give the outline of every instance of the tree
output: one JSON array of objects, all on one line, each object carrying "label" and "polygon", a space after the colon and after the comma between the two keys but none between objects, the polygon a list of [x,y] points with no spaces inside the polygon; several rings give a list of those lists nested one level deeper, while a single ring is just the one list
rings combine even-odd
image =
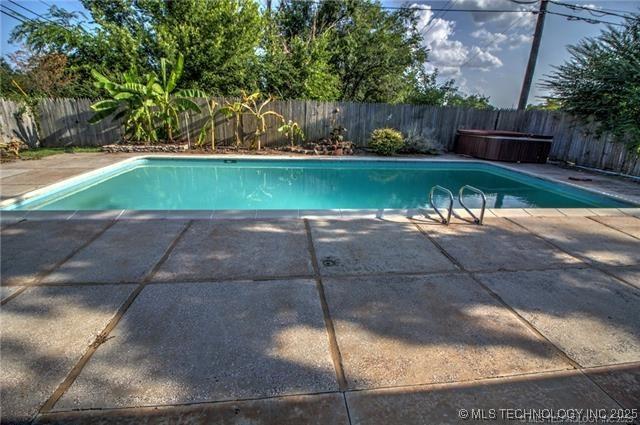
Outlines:
[{"label": "tree", "polygon": [[340,79],[334,72],[329,63],[331,56],[328,33],[315,36],[308,34],[298,34],[287,38],[286,34],[280,33],[276,25],[271,24],[266,32],[262,47],[263,53],[260,61],[262,78],[262,92],[271,93],[281,98],[290,99],[335,100],[340,97]]},{"label": "tree", "polygon": [[62,53],[35,54],[20,49],[9,56],[15,67],[15,76],[11,79],[20,86],[20,89],[32,97],[64,97],[77,90],[77,82],[75,77],[68,67],[68,58]]},{"label": "tree", "polygon": [[531,104],[527,105],[526,110],[537,110],[556,111],[562,109],[562,104],[558,99],[545,98],[545,100],[543,103],[535,104]]},{"label": "tree", "polygon": [[392,12],[385,11],[378,2],[367,0],[347,0],[343,1],[323,0],[317,4],[310,2],[282,1],[275,18],[278,30],[288,46],[303,42],[318,49],[324,51],[322,38],[326,37],[329,72],[339,78],[339,99],[355,101],[386,102],[396,102],[400,100],[398,94],[403,92],[406,82],[405,77],[408,70],[413,66],[423,63],[426,58],[426,51],[421,44],[421,37],[417,29],[417,16],[415,11],[408,9]]},{"label": "tree", "polygon": [[616,140],[626,142],[632,150],[640,151],[640,17],[637,15],[626,20],[622,29],[610,27],[595,38],[588,38],[569,48],[570,59],[553,71],[545,80],[543,86],[552,91],[548,101],[556,101],[561,103],[562,109],[573,114],[582,121],[589,123],[594,122],[599,133],[610,132]]},{"label": "tree", "polygon": [[408,91],[403,100],[408,103],[438,106],[457,106],[480,109],[492,109],[488,97],[478,94],[464,95],[455,85],[455,80],[450,79],[440,84],[437,82],[438,72],[427,73],[422,65],[411,73],[409,79]]},{"label": "tree", "polygon": [[82,4],[91,13],[92,29],[86,29],[88,20],[78,13],[68,12],[56,6],[51,7],[45,21],[27,21],[17,26],[11,34],[11,42],[21,42],[36,53],[60,53],[67,56],[70,69],[89,87],[91,69],[95,69],[106,75],[114,76],[132,70],[141,75],[151,71],[159,72],[160,62],[156,59],[161,57],[176,58],[180,52],[189,58],[184,70],[183,85],[204,89],[215,94],[238,94],[241,89],[256,86],[257,74],[255,51],[261,38],[262,19],[257,2],[253,0],[192,0],[170,1],[142,0],[81,0]]}]

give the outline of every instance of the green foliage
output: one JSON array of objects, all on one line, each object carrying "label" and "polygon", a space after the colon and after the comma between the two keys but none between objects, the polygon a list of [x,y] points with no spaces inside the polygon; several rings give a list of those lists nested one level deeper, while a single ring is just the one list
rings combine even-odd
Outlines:
[{"label": "green foliage", "polygon": [[585,123],[595,122],[598,133],[608,132],[612,134],[616,140],[626,142],[631,149],[640,153],[640,17],[626,19],[623,29],[608,28],[597,37],[587,39],[569,48],[570,59],[547,76],[544,86],[552,92],[549,101],[559,102],[564,110],[573,114]]},{"label": "green foliage", "polygon": [[460,92],[453,79],[448,80],[441,84],[437,82],[438,71],[430,74],[425,71],[423,66],[411,73],[409,78],[410,82],[409,88],[405,100],[407,103],[437,106],[457,106],[480,109],[493,109],[489,102],[489,98],[479,94],[466,95]]},{"label": "green foliage", "polygon": [[[123,73],[142,76],[162,73],[160,57],[175,58],[181,53],[188,59],[183,68],[182,86],[201,89],[211,95],[239,96],[242,90],[250,92],[258,91],[287,99],[339,100],[394,103],[405,102],[442,105],[449,104],[488,108],[488,99],[479,95],[465,96],[457,92],[452,80],[440,86],[428,81],[424,84],[416,79],[416,69],[422,70],[427,56],[417,24],[419,15],[413,9],[385,10],[377,0],[357,0],[281,1],[273,12],[261,11],[259,0],[80,0],[91,16],[52,6],[44,19],[26,21],[11,32],[11,41],[25,44],[32,54],[41,57],[56,54],[67,59],[60,73],[70,83],[55,89],[55,96],[96,98],[102,93],[92,85],[91,71],[95,70],[112,80],[118,80]],[[38,78],[24,84],[26,93],[37,92],[30,87]],[[11,87],[2,82],[3,94]],[[8,70],[1,69],[3,78]]]},{"label": "green foliage", "polygon": [[287,120],[289,121],[278,128],[278,132],[283,133],[289,140],[291,147],[295,146],[297,142],[303,142],[305,139],[304,133],[303,131],[297,122],[293,122],[292,120]]},{"label": "green foliage", "polygon": [[256,119],[257,123],[256,129],[254,133],[254,139],[257,144],[257,149],[261,150],[261,138],[266,132],[267,128],[267,124],[266,120],[268,116],[272,116],[281,121],[284,122],[284,118],[278,113],[274,111],[266,109],[267,105],[272,102],[273,98],[269,96],[267,99],[260,101],[261,96],[260,92],[254,92],[253,94],[249,95],[243,92],[242,107],[252,116]]},{"label": "green foliage", "polygon": [[181,54],[170,71],[168,62],[164,57],[160,61],[160,75],[153,73],[146,74],[144,78],[140,78],[132,72],[124,73],[121,81],[113,81],[95,70],[92,71],[96,87],[105,90],[111,98],[97,102],[90,107],[95,113],[88,122],[97,123],[110,116],[115,120],[122,120],[125,130],[125,137],[135,141],[156,142],[162,139],[172,141],[174,132],[179,129],[179,114],[187,112],[200,112],[200,107],[191,99],[195,97],[205,97],[204,93],[198,90],[177,90],[177,83],[181,77],[184,64],[184,59]]},{"label": "green foliage", "polygon": [[[80,0],[90,14],[88,18],[79,13],[66,11],[56,6],[51,6],[45,20],[30,20],[17,26],[11,33],[11,41],[23,43],[36,53],[63,53],[69,58],[69,70],[81,81],[91,81],[90,72],[94,69],[105,75],[114,76],[131,70],[141,75],[151,72],[160,72],[157,57],[175,57],[180,53],[190,60],[183,71],[185,86],[203,89],[215,94],[238,94],[240,89],[256,87],[256,50],[261,39],[262,17],[256,0],[182,0],[178,1],[132,0]],[[91,92],[90,97],[96,97],[99,93],[86,83],[86,91]]]},{"label": "green foliage", "polygon": [[341,2],[327,0],[318,5],[317,27],[330,32],[332,57],[330,62],[341,81],[341,100],[394,103],[402,100],[399,96],[406,85],[405,74],[411,67],[423,64],[426,59],[427,52],[422,45],[422,39],[417,29],[417,15],[415,11],[408,9],[390,12],[383,10],[380,3],[363,0],[349,0]]},{"label": "green foliage", "polygon": [[404,144],[404,138],[401,132],[391,128],[380,128],[373,131],[371,135],[371,139],[369,142],[368,147],[378,154],[387,156],[392,155],[401,149]]},{"label": "green foliage", "polygon": [[216,148],[215,139],[215,134],[216,118],[220,113],[220,109],[218,109],[219,104],[213,99],[211,99],[206,102],[208,115],[206,121],[202,127],[195,145],[201,148],[204,144],[207,136],[207,132],[210,132],[211,143],[211,147],[214,152]]},{"label": "green foliage", "polygon": [[288,39],[278,32],[275,25],[271,25],[265,36],[263,43],[264,53],[260,61],[264,92],[276,94],[281,98],[323,100],[337,100],[340,96],[340,79],[333,71],[329,62],[331,55],[329,48],[329,35],[325,34],[312,38],[307,35],[296,35]]},{"label": "green foliage", "polygon": [[50,148],[32,148],[20,152],[20,158],[24,160],[38,160],[48,156],[67,153],[92,153],[101,151],[101,147],[70,147]]},{"label": "green foliage", "polygon": [[526,110],[537,110],[556,111],[562,109],[562,104],[560,100],[550,98],[546,98],[544,103],[536,104],[531,104],[527,105]]},{"label": "green foliage", "polygon": [[225,106],[220,109],[221,114],[228,118],[233,118],[234,122],[234,129],[235,147],[239,148],[242,143],[242,136],[241,132],[242,124],[242,116],[244,109],[242,101],[232,101],[225,100]]}]

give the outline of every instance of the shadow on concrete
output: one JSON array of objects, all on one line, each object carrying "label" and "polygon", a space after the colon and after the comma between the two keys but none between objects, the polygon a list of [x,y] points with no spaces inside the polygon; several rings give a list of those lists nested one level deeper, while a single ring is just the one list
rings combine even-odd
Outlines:
[{"label": "shadow on concrete", "polygon": [[[329,346],[318,294],[308,281],[291,280],[278,282],[250,281],[224,283],[154,284],[146,287],[113,332],[114,337],[100,347],[66,395],[77,394],[65,407],[110,407],[103,397],[123,398],[128,406],[210,401],[329,391],[335,389],[335,373],[328,362]],[[389,346],[419,354],[422,348],[454,347],[462,352],[476,350],[479,356],[484,351],[512,348],[536,362],[544,362],[557,356],[540,339],[513,319],[500,318],[504,310],[493,298],[469,281],[448,280],[448,275],[438,275],[438,291],[430,291],[429,278],[379,277],[373,286],[369,277],[333,278],[334,297],[329,297],[329,310],[335,321],[348,323],[350,333],[343,338],[358,340],[363,335],[388,342]],[[59,361],[65,356],[49,343],[62,340],[77,330],[71,325],[64,329],[57,328],[45,339],[23,340],[18,328],[5,341],[3,332],[2,350],[12,358],[12,364],[3,364],[3,373],[24,374],[30,386],[38,386],[38,376],[33,375],[33,364],[39,364],[55,372],[58,384],[71,369]],[[63,238],[50,247],[45,226],[60,226],[59,221],[35,226],[27,222],[13,226],[32,244],[5,242],[3,230],[3,260],[24,255],[35,259],[43,252],[66,246]],[[636,339],[629,343],[638,344],[638,322],[603,310],[584,310],[581,304],[568,302],[547,311],[545,306],[522,307],[534,309],[542,308],[545,314],[561,318],[580,313],[609,326],[628,330]],[[52,305],[29,306],[27,292],[8,302],[25,329],[44,321],[59,321],[60,310]],[[576,296],[607,304],[609,300],[631,290],[622,283],[620,291],[599,285],[577,287]],[[251,225],[247,221],[247,244],[254,238],[289,238],[287,232]],[[72,302],[89,313],[100,305],[101,300],[80,291]],[[346,245],[374,230],[373,225],[357,233],[342,232],[338,238]],[[2,394],[21,397],[26,387],[3,385]],[[309,252],[286,250],[276,252],[276,256],[297,256],[309,262]],[[62,344],[62,351],[70,350],[80,356],[88,345],[66,346]],[[137,421],[160,421],[157,411],[151,410]],[[450,359],[454,368],[474,368],[473,357],[456,364]],[[610,246],[621,254],[628,253],[632,245],[621,243]],[[389,237],[385,244],[389,250],[404,242]],[[3,423],[12,423],[12,411],[3,411]],[[384,363],[362,365],[370,369],[385,369]],[[347,372],[347,379],[358,379],[354,368]],[[530,400],[549,400],[532,392]],[[356,257],[371,260],[364,251],[356,253]],[[442,331],[430,333],[435,320]],[[122,411],[122,421],[128,420],[129,411]],[[69,231],[68,238],[78,238],[77,233]],[[135,228],[130,235],[131,241],[137,238]],[[342,346],[344,356],[360,354],[345,352]],[[96,256],[96,264],[105,259]],[[86,267],[96,267],[88,261]],[[202,252],[204,262],[208,253]],[[400,413],[385,410],[386,414]]]}]

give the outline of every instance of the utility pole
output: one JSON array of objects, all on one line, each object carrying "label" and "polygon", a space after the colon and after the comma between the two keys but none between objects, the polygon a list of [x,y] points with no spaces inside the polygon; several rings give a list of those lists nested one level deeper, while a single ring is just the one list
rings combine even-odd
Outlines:
[{"label": "utility pole", "polygon": [[534,73],[539,49],[543,30],[545,17],[548,3],[548,0],[541,0],[534,34],[529,58],[518,103],[518,110],[522,110],[526,109],[529,94]]}]

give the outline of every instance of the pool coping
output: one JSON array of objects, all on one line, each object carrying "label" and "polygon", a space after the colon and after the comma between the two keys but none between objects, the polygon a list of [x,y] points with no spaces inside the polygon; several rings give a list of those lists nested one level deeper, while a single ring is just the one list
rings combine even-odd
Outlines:
[{"label": "pool coping", "polygon": [[[408,209],[323,209],[255,210],[105,210],[94,211],[74,210],[67,211],[17,210],[2,211],[1,209],[32,198],[126,166],[130,162],[148,159],[181,159],[196,160],[217,159],[266,161],[273,160],[354,161],[385,162],[395,161],[402,162],[464,162],[486,164],[526,175],[530,177],[571,187],[633,204],[638,204],[637,200],[619,194],[584,186],[543,175],[507,164],[466,157],[450,158],[413,158],[399,157],[391,158],[361,157],[320,157],[312,156],[306,157],[283,155],[270,155],[266,157],[257,157],[253,155],[225,155],[216,154],[187,157],[180,155],[141,154],[121,160],[115,163],[73,176],[15,197],[0,201],[0,221],[32,220],[109,219],[113,220],[136,219],[254,219],[285,218],[382,218],[386,216],[413,217],[419,215],[434,219],[438,217],[432,208]],[[543,217],[621,215],[640,216],[640,205],[636,208],[520,208],[486,209],[485,217],[511,217],[534,216]],[[471,217],[461,208],[454,208],[453,217],[463,221]]]}]

